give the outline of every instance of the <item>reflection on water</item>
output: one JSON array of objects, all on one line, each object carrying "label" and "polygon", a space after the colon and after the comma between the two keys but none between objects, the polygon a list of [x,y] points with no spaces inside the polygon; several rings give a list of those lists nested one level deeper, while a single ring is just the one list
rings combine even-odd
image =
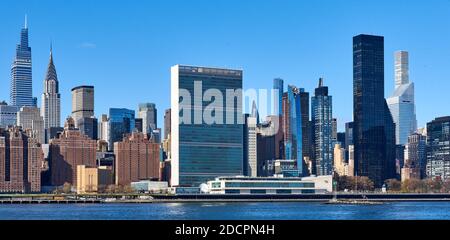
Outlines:
[{"label": "reflection on water", "polygon": [[162,203],[140,204],[82,204],[18,205],[0,205],[0,219],[91,219],[95,220],[112,219],[174,220],[183,219],[206,220],[246,220],[277,219],[284,220],[295,219],[304,220],[314,219],[318,220],[325,219],[373,219],[377,220],[400,219],[445,219],[450,220],[450,202],[396,202],[379,205],[331,205],[319,203],[289,202],[216,203]]},{"label": "reflection on water", "polygon": [[220,203],[201,203],[201,207],[213,207],[220,206],[224,206],[228,203],[223,203],[224,202]]}]

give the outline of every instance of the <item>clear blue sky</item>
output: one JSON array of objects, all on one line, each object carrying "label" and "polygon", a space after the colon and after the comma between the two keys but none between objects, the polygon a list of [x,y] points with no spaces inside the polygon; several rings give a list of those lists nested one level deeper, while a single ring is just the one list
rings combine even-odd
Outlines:
[{"label": "clear blue sky", "polygon": [[323,76],[334,98],[334,115],[338,118],[340,130],[344,123],[352,120],[352,36],[362,33],[381,35],[385,36],[385,92],[387,97],[393,92],[393,54],[397,49],[410,51],[410,79],[416,83],[416,102],[419,127],[438,116],[450,115],[449,99],[450,78],[450,0],[412,1],[355,1],[351,0],[277,1],[190,0],[168,1],[52,1],[48,0],[22,1],[0,1],[0,98],[9,101],[10,67],[25,15],[28,14],[31,47],[33,52],[33,94],[40,100],[43,87],[42,83],[48,61],[50,40],[53,40],[54,58],[60,83],[62,98],[62,117],[69,116],[71,109],[70,88],[87,83],[95,86],[96,116],[107,112],[109,107],[123,107],[136,109],[139,102],[155,102],[159,111],[159,126],[163,128],[162,121],[164,109],[170,107],[170,66],[177,64],[183,64],[239,68],[244,69],[244,88],[272,88],[272,78],[279,77],[285,79],[285,83],[294,84],[312,93],[319,77]]}]

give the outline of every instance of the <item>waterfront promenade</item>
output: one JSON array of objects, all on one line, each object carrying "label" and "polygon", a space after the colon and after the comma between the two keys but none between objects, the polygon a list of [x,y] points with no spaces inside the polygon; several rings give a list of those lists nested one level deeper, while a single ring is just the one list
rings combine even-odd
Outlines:
[{"label": "waterfront promenade", "polygon": [[193,195],[168,195],[156,194],[152,195],[146,194],[98,194],[82,195],[28,194],[4,194],[0,195],[0,204],[65,204],[88,203],[154,203],[199,202],[326,202],[334,198],[338,199],[349,200],[384,201],[384,202],[407,201],[450,201],[450,194],[436,193],[419,194],[415,193],[345,193],[333,194],[304,194],[294,195],[290,194],[282,195],[281,194],[275,195],[233,195],[229,194],[225,195],[203,194]]}]

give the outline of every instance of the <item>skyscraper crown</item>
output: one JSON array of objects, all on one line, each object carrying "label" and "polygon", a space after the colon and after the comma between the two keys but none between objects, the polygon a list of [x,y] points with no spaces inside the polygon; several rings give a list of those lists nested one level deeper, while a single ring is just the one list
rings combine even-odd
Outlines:
[{"label": "skyscraper crown", "polygon": [[50,54],[49,61],[46,74],[45,81],[53,80],[57,81],[58,80],[57,77],[56,68],[55,68],[53,60],[52,47],[50,49]]}]

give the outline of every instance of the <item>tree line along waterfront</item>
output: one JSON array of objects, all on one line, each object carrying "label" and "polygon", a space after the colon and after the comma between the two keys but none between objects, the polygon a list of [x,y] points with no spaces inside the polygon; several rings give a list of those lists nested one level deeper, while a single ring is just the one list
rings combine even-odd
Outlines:
[{"label": "tree line along waterfront", "polygon": [[[409,179],[402,182],[396,179],[389,179],[385,181],[386,192],[381,192],[381,190],[375,188],[373,183],[368,177],[335,176],[334,180],[336,188],[334,194],[343,196],[372,195],[372,194],[385,196],[392,195],[394,198],[402,195],[407,196],[413,194],[414,198],[420,199],[422,195],[426,199],[431,195],[442,194],[439,199],[443,199],[441,196],[447,196],[450,200],[450,180],[444,181],[440,178],[417,180],[419,179]],[[64,185],[55,189],[52,193],[30,194],[0,194],[0,200],[12,200],[16,199],[21,200],[25,199],[36,200],[51,200],[55,201],[70,200],[96,200],[115,199],[127,201],[128,200],[138,200],[169,199],[172,197],[175,199],[191,199],[201,195],[200,199],[208,199],[207,194],[193,194],[189,195],[175,194],[168,190],[141,191],[137,191],[129,185],[125,186],[112,185],[100,186],[97,193],[78,194],[72,191],[72,185],[66,182]],[[325,199],[334,195],[331,192],[326,194],[315,194],[323,196],[315,198],[316,200]],[[248,199],[254,198],[254,195],[249,195]],[[211,196],[212,200],[218,196]],[[229,198],[224,196],[224,199]]]},{"label": "tree line along waterfront", "polygon": [[[432,178],[424,179],[417,179],[413,178],[400,181],[397,179],[389,179],[385,181],[385,188],[388,193],[450,193],[450,179],[444,180],[438,177],[431,179]],[[374,192],[375,190],[374,183],[367,177],[341,176],[336,176],[335,179],[338,192]]]}]

